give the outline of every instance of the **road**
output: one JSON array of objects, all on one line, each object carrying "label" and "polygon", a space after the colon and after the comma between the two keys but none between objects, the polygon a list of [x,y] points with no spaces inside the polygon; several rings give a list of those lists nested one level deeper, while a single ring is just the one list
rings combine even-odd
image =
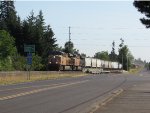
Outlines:
[{"label": "road", "polygon": [[[104,105],[100,105],[99,108],[94,111],[94,113],[150,113],[150,81],[149,83],[150,77],[150,72],[144,72],[139,75],[142,76],[142,79],[135,83],[135,81],[134,80],[134,85],[129,85],[131,86],[127,88],[119,95],[118,95],[110,101],[109,101]],[[132,79],[130,82],[130,84],[132,80],[133,81]]]},{"label": "road", "polygon": [[83,113],[89,111],[94,103],[101,100],[114,91],[121,88],[125,89],[134,85],[143,83],[148,82],[150,81],[150,77],[149,77],[147,72],[146,71],[142,71],[142,72],[136,75],[116,74],[107,74],[93,75],[82,77],[71,78],[67,78],[52,80],[39,81],[35,82],[18,84],[14,85],[0,86],[0,113]]}]

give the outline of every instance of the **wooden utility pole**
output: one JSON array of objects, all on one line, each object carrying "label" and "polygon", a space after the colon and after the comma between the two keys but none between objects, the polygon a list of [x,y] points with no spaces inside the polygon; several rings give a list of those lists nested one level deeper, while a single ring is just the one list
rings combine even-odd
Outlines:
[{"label": "wooden utility pole", "polygon": [[69,25],[69,40],[68,51],[68,53],[70,49],[71,37],[71,32],[70,31],[71,27]]}]

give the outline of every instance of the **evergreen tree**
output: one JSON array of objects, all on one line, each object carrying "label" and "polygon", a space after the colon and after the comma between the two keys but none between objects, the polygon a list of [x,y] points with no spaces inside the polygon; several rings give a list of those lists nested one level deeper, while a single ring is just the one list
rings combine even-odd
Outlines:
[{"label": "evergreen tree", "polygon": [[118,61],[122,64],[123,64],[123,69],[126,70],[127,70],[127,57],[128,51],[129,51],[127,46],[125,45],[120,48],[119,49]]},{"label": "evergreen tree", "polygon": [[[15,38],[15,44],[17,48],[19,54],[17,55],[14,61],[15,61],[18,62],[19,65],[21,65],[21,69],[25,68],[20,64],[19,63],[19,60],[17,61],[17,58],[20,58],[20,61],[24,62],[22,55],[26,57],[26,53],[24,53],[24,44],[28,45],[32,44],[35,45],[35,52],[36,54],[34,59],[37,61],[38,59],[38,62],[39,66],[35,69],[37,70],[44,66],[39,63],[43,62],[45,64],[47,63],[47,59],[49,54],[49,51],[54,50],[58,48],[58,46],[56,43],[57,40],[53,37],[54,35],[53,31],[52,30],[49,25],[47,26],[45,26],[45,22],[42,11],[39,11],[39,15],[35,16],[33,10],[30,14],[27,18],[27,19],[22,22],[19,16],[16,16],[15,6],[14,5],[14,1],[0,1],[0,30],[5,30],[10,33],[9,34]],[[16,62],[15,68],[18,69],[17,64]]]},{"label": "evergreen tree", "polygon": [[59,47],[58,46],[56,43],[56,40],[57,42],[56,38],[52,37],[54,36],[54,34],[51,28],[50,29],[50,25],[49,24],[46,28],[42,41],[42,53],[43,63],[46,65],[48,61],[49,52],[52,51],[57,50],[55,49]]},{"label": "evergreen tree", "polygon": [[112,50],[110,54],[109,55],[111,61],[117,61],[117,54],[115,52],[115,42],[113,40],[112,46]]},{"label": "evergreen tree", "polygon": [[15,44],[19,53],[21,52],[20,47],[21,49],[22,41],[22,32],[21,21],[19,16],[16,16],[15,6],[14,5],[14,1],[0,1],[0,28],[1,30],[5,30],[9,32],[11,36],[12,35],[15,39]]},{"label": "evergreen tree", "polygon": [[0,24],[0,29],[2,30],[6,30],[7,31],[12,35],[15,33],[16,23],[17,18],[15,9],[14,5],[14,1],[0,1],[0,8],[1,12],[0,17],[0,23],[4,22],[2,23],[4,24]]},{"label": "evergreen tree", "polygon": [[15,44],[17,48],[19,54],[23,54],[24,50],[24,46],[22,45],[24,45],[23,34],[22,28],[22,24],[21,20],[19,16],[17,16],[16,24],[16,28],[14,33],[13,36],[15,39]]},{"label": "evergreen tree", "polygon": [[150,28],[150,1],[134,1],[133,4],[138,10],[140,12],[143,14],[145,14],[146,18],[142,18],[140,19],[141,23],[145,25],[147,27],[145,28]]},{"label": "evergreen tree", "polygon": [[[35,34],[37,33],[36,30],[36,16],[35,18],[34,13],[32,10],[30,14],[27,18],[28,19],[23,21],[22,33],[23,33],[22,37],[23,41],[23,46],[24,44],[29,45],[35,45],[35,53],[39,54],[38,53],[38,49],[37,49],[39,41],[37,36],[36,38],[37,35]],[[23,53],[24,55],[24,50]]]},{"label": "evergreen tree", "polygon": [[35,44],[37,42],[37,38],[35,36],[35,28],[36,30],[35,26],[36,16],[35,18],[34,13],[32,10],[30,14],[27,18],[27,20],[24,20],[23,25],[23,31],[24,39],[24,43],[28,45],[31,44]]},{"label": "evergreen tree", "polygon": [[56,41],[56,38],[52,37],[54,36],[54,34],[51,28],[50,29],[50,25],[49,24],[46,28],[46,30],[44,34],[44,39],[43,37],[42,42],[43,46],[42,44],[43,49],[42,47],[43,51],[43,56],[46,56],[47,57],[49,53],[49,51],[51,51],[55,50],[58,45],[56,43],[57,39]]},{"label": "evergreen tree", "polygon": [[42,48],[42,40],[44,40],[44,33],[46,29],[46,28],[43,15],[42,11],[40,9],[39,14],[36,18],[35,27],[36,27],[35,30],[36,28],[35,33],[36,31],[35,36],[37,38],[36,47],[38,48],[36,48],[38,52],[39,55],[41,55],[43,51]]},{"label": "evergreen tree", "polygon": [[131,66],[132,60],[134,59],[130,51],[129,52],[129,47],[128,49],[127,45],[124,45],[124,41],[121,37],[120,41],[121,39],[121,44],[118,46],[120,47],[118,51],[119,53],[118,58],[118,62],[122,64],[123,64],[123,69],[125,70],[129,70]]}]

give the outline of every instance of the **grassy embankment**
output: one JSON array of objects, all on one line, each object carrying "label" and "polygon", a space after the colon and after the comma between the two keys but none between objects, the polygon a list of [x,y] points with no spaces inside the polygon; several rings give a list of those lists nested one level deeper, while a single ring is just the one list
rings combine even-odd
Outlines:
[{"label": "grassy embankment", "polygon": [[55,79],[59,78],[72,77],[76,77],[88,75],[85,73],[79,72],[75,73],[77,72],[73,72],[71,73],[72,72],[65,73],[67,72],[63,73],[65,72],[58,72],[44,73],[46,72],[42,73],[40,71],[37,75],[37,73],[32,73],[31,71],[30,80],[27,80],[28,73],[27,72],[23,72],[19,74],[15,74],[15,72],[12,74],[11,72],[10,74],[8,73],[3,74],[3,76],[0,72],[0,85],[13,84],[25,82],[37,81],[42,80]]}]

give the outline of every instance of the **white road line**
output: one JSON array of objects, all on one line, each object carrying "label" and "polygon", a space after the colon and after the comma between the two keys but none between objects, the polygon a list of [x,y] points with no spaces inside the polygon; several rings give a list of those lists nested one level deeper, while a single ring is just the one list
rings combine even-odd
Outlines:
[{"label": "white road line", "polygon": [[38,89],[36,90],[34,90],[27,92],[17,94],[4,97],[1,97],[0,100],[3,101],[1,100],[6,100],[18,97],[27,95],[36,93],[49,90],[63,87],[67,86],[71,86],[72,85],[84,83],[89,81],[90,80],[86,80],[78,82],[77,82],[66,84],[68,83],[57,86],[50,87]]},{"label": "white road line", "polygon": [[56,84],[44,85],[33,86],[29,86],[17,88],[13,88],[9,89],[0,90],[0,92],[5,91],[17,90],[22,89],[35,88],[49,86],[47,87],[52,86],[65,84],[67,83],[60,83]]}]

